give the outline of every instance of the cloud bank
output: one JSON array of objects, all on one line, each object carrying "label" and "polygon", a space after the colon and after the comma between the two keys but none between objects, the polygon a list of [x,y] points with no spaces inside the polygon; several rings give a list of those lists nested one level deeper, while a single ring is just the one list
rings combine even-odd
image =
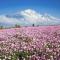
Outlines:
[{"label": "cloud bank", "polygon": [[45,15],[39,13],[34,10],[30,9],[28,9],[21,11],[15,13],[17,14],[12,15],[14,14],[10,15],[0,15],[0,25],[2,22],[3,26],[5,24],[11,25],[18,24],[25,26],[29,26],[33,24],[38,25],[59,25],[60,23],[60,19],[57,18],[47,14],[43,14]]}]

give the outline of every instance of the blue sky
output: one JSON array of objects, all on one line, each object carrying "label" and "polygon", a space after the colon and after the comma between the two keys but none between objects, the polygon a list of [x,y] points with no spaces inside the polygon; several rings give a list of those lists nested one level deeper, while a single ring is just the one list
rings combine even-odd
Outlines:
[{"label": "blue sky", "polygon": [[0,0],[0,15],[5,14],[13,14],[17,12],[29,9],[32,11],[33,10],[37,12],[42,14],[46,14],[46,13],[58,18],[60,18],[60,0]]},{"label": "blue sky", "polygon": [[57,16],[60,17],[60,0],[0,0],[0,13],[8,13],[15,12],[15,11],[29,8],[34,9],[38,11],[44,13],[45,12],[55,15],[53,16]]}]

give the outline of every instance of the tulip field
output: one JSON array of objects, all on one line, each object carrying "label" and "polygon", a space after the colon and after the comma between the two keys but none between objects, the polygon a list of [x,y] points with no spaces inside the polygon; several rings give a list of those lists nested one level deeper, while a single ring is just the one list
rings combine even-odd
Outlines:
[{"label": "tulip field", "polygon": [[0,29],[0,60],[60,60],[60,26],[40,26],[36,27],[24,27],[16,28],[4,29]]}]

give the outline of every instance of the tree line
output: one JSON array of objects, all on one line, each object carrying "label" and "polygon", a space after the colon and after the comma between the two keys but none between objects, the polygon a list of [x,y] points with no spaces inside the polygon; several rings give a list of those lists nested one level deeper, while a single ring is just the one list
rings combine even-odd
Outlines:
[{"label": "tree line", "polygon": [[[14,26],[8,27],[0,26],[0,29],[4,29],[11,28],[20,28],[21,26],[22,25],[15,24]],[[35,25],[36,24],[32,24],[33,28]],[[37,26],[39,26],[38,24]]]}]

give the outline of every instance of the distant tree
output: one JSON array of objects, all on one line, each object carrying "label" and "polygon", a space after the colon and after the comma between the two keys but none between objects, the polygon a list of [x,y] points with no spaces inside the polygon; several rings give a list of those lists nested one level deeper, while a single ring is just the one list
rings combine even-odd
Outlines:
[{"label": "distant tree", "polygon": [[3,26],[0,26],[0,29],[3,29]]},{"label": "distant tree", "polygon": [[15,27],[18,28],[21,26],[17,24],[16,25],[15,23]]},{"label": "distant tree", "polygon": [[33,27],[36,25],[32,24]]}]

